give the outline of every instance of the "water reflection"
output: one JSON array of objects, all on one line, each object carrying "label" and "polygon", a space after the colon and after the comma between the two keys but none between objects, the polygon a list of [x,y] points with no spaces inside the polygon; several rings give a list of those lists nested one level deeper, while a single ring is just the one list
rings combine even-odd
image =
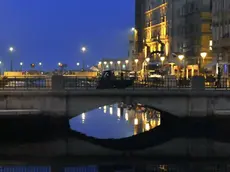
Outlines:
[{"label": "water reflection", "polygon": [[99,165],[71,166],[72,167],[58,165],[52,166],[25,166],[16,164],[14,165],[6,166],[2,165],[0,168],[0,172],[22,172],[26,171],[31,172],[50,172],[54,171],[73,172],[107,172],[111,171],[128,172],[136,172],[140,171],[145,172],[185,172],[192,171],[213,172],[229,172],[230,168],[230,166],[228,162],[214,162],[198,163],[194,163],[189,162],[182,164],[183,163],[161,164],[155,164],[157,163],[149,164],[142,164],[137,163],[136,165],[127,163],[126,165],[122,164],[114,164],[116,163],[109,165]]},{"label": "water reflection", "polygon": [[93,111],[85,113],[70,120],[70,124],[72,129],[87,134],[88,136],[92,136],[100,138],[119,138],[126,137],[138,134],[149,130],[159,126],[161,122],[160,118],[160,114],[157,110],[150,109],[141,105],[129,106],[121,103],[113,105],[100,107]]}]

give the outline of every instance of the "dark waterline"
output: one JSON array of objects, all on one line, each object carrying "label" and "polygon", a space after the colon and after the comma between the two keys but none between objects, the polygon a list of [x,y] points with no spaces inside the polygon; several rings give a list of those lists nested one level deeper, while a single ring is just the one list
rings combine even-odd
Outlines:
[{"label": "dark waterline", "polygon": [[120,104],[117,104],[109,106],[104,106],[97,109],[80,115],[70,120],[70,126],[72,130],[80,132],[85,134],[89,136],[100,138],[121,138],[128,137],[147,131],[156,127],[160,125],[161,121],[160,120],[160,113],[152,109],[146,108],[139,106],[131,109],[129,108],[125,108]]}]

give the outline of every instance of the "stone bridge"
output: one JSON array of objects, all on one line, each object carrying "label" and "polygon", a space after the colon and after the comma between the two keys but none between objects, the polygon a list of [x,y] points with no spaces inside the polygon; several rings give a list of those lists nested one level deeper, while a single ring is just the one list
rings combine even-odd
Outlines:
[{"label": "stone bridge", "polygon": [[188,116],[195,117],[199,116],[200,117],[212,115],[227,115],[230,111],[230,91],[225,91],[197,90],[195,91],[186,89],[184,90],[171,90],[141,89],[131,90],[133,89],[115,90],[90,90],[64,91],[54,91],[50,90],[44,91],[8,91],[0,92],[0,110],[37,110],[52,115],[66,115],[70,118],[80,114],[97,108],[101,106],[114,104],[119,102],[130,103],[139,103],[156,109],[160,111],[164,111],[179,117],[184,117]]}]

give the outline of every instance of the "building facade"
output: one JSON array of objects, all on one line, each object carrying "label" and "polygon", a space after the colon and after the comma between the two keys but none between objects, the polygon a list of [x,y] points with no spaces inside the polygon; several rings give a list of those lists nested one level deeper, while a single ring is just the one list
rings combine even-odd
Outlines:
[{"label": "building facade", "polygon": [[212,3],[212,16],[213,20],[212,23],[213,43],[213,49],[217,62],[217,68],[220,67],[223,72],[220,72],[224,75],[228,77],[229,75],[229,71],[230,51],[230,5],[230,1],[228,0],[213,0]]},{"label": "building facade", "polygon": [[[212,41],[212,32],[211,28],[212,24],[211,9],[211,0],[180,0],[177,2],[173,3],[173,6],[177,8],[175,12],[174,11],[173,32],[174,35],[173,38],[174,39],[173,44],[174,44],[173,51],[179,52],[184,54],[188,64],[195,64],[199,63],[200,57],[200,52],[206,52],[207,54],[205,61],[206,65],[212,61],[212,51],[211,47]],[[176,17],[179,21],[179,24],[176,20]]]},{"label": "building facade", "polygon": [[146,57],[150,57],[152,61],[153,60],[159,61],[161,56],[165,56],[167,60],[169,56],[169,42],[168,21],[168,13],[167,15],[168,4],[167,0],[145,0],[145,16],[144,37],[143,43],[144,49],[144,56]]},{"label": "building facade", "polygon": [[143,42],[144,38],[144,34],[145,18],[145,7],[146,1],[144,0],[135,0],[135,25],[136,35],[137,33],[136,39],[135,50],[137,54],[143,52],[144,44]]}]

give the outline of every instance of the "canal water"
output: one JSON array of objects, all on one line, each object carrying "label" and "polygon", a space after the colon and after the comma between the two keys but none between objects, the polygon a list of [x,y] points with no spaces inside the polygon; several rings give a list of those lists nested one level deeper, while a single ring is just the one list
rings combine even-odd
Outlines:
[{"label": "canal water", "polygon": [[127,137],[153,129],[161,124],[160,113],[154,109],[150,109],[140,105],[133,107],[128,107],[121,103],[113,105],[100,107],[94,110],[80,115],[75,117],[70,120],[70,125],[71,129],[85,134],[89,136],[100,138],[122,138]]}]

